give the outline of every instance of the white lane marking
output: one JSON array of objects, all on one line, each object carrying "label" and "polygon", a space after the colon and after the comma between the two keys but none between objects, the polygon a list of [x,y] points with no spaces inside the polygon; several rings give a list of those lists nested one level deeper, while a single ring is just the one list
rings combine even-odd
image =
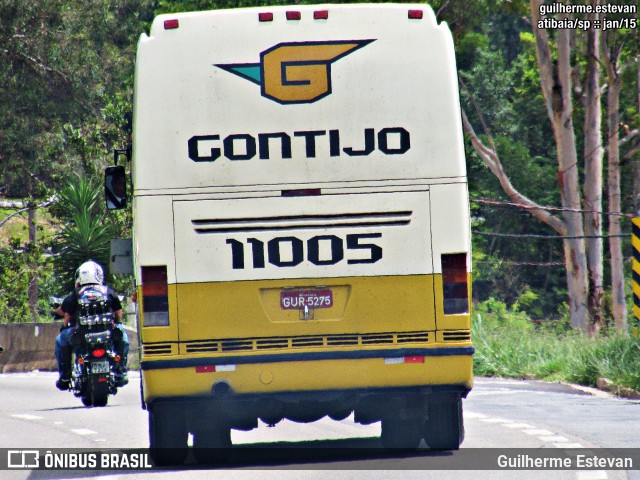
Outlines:
[{"label": "white lane marking", "polygon": [[[548,444],[551,443],[554,448],[563,449],[582,449],[586,448],[582,444],[570,441],[566,438],[553,432],[525,423],[518,423],[510,420],[494,417],[493,418],[486,415],[473,412],[465,412],[465,417],[478,419],[486,423],[500,424],[505,427],[513,429],[521,429],[522,432],[532,436],[536,436],[542,441]],[[606,471],[580,471],[576,472],[576,480],[608,480],[609,478]],[[507,393],[500,391],[494,391],[493,394],[498,393]]]},{"label": "white lane marking", "polygon": [[537,427],[524,423],[506,423],[508,424],[503,424],[504,427],[515,429],[517,428],[522,429],[533,429]]},{"label": "white lane marking", "polygon": [[42,418],[44,417],[28,414],[12,414],[11,417],[21,419],[35,421],[44,419]]},{"label": "white lane marking", "polygon": [[468,419],[474,418],[475,419],[480,419],[487,418],[487,416],[483,414],[473,412],[465,411],[464,413],[464,417]]},{"label": "white lane marking", "polygon": [[97,435],[98,432],[93,431],[88,429],[84,429],[80,428],[81,429],[71,429],[70,431],[78,435],[86,436],[93,435]]},{"label": "white lane marking", "polygon": [[485,418],[480,420],[487,423],[495,423],[508,424],[513,423],[513,421],[505,419],[499,418]]},{"label": "white lane marking", "polygon": [[582,471],[577,473],[577,480],[607,480],[608,476],[606,471]]},{"label": "white lane marking", "polygon": [[534,429],[524,429],[523,432],[529,435],[534,436],[549,436],[554,435],[554,433],[548,430],[536,428],[532,428]]},{"label": "white lane marking", "polygon": [[566,438],[562,436],[558,435],[553,435],[549,436],[544,436],[538,437],[542,440],[546,442],[551,442],[551,443],[555,442],[557,443],[568,442],[570,441]]}]

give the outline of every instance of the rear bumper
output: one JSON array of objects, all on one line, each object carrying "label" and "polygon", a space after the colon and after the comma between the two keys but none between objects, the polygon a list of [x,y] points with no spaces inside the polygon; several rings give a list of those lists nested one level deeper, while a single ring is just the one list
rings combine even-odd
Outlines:
[{"label": "rear bumper", "polygon": [[408,348],[381,350],[370,350],[303,352],[290,354],[259,354],[217,357],[171,358],[159,360],[146,360],[142,362],[143,393],[145,403],[193,398],[210,398],[222,395],[243,396],[259,395],[276,396],[286,395],[292,397],[304,395],[309,398],[318,397],[328,392],[351,393],[368,392],[372,389],[452,389],[465,396],[473,384],[472,364],[473,346],[466,345],[437,348]]}]

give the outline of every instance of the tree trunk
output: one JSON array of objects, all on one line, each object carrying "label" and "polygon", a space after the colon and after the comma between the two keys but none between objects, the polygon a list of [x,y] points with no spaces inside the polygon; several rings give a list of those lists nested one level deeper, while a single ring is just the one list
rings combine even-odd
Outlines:
[{"label": "tree trunk", "polygon": [[621,202],[620,169],[619,124],[619,97],[622,84],[616,56],[611,55],[607,41],[606,33],[602,33],[601,44],[604,63],[607,73],[608,85],[607,98],[608,138],[607,149],[608,171],[609,231],[609,240],[612,298],[612,310],[615,328],[620,332],[627,333],[627,308],[625,297],[624,259],[622,251],[621,226]]},{"label": "tree trunk", "polygon": [[620,163],[618,142],[619,138],[619,100],[620,86],[619,82],[609,83],[608,94],[608,184],[609,216],[609,241],[611,269],[612,306],[615,328],[621,332],[626,332],[627,326],[627,309],[625,297],[624,261],[622,253],[621,222]]},{"label": "tree trunk", "polygon": [[571,31],[564,29],[559,30],[557,36],[558,55],[557,68],[554,74],[546,30],[537,29],[537,21],[541,0],[531,0],[533,29],[536,36],[536,49],[541,77],[541,83],[554,133],[555,140],[557,147],[558,177],[562,205],[564,209],[563,216],[567,230],[567,238],[563,241],[571,322],[573,327],[588,331],[590,326],[588,306],[588,274],[578,172],[578,162],[573,121],[572,117],[573,113],[570,50]]},{"label": "tree trunk", "polygon": [[[39,321],[38,308],[38,299],[39,295],[38,286],[39,277],[38,272],[38,263],[29,265],[31,276],[28,287],[28,300],[32,321],[36,322]],[[29,204],[28,215],[28,221],[29,243],[31,247],[35,247],[37,240],[37,206],[34,201]]]},{"label": "tree trunk", "polygon": [[584,96],[585,115],[584,122],[584,167],[583,200],[586,213],[584,226],[586,236],[585,243],[588,263],[589,279],[589,311],[592,324],[592,333],[596,332],[603,326],[602,301],[604,296],[603,279],[602,201],[602,167],[603,159],[601,113],[599,44],[598,29],[592,27],[587,33],[587,62],[586,85]]}]

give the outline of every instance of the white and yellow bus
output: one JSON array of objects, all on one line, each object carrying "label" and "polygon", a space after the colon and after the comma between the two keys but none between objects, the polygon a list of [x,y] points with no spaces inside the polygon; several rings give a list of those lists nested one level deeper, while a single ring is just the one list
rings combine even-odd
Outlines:
[{"label": "white and yellow bus", "polygon": [[261,420],[272,425],[283,419],[312,422],[326,415],[338,420],[353,415],[361,425],[381,421],[382,441],[386,447],[416,447],[422,442],[435,449],[457,449],[463,438],[462,400],[472,388],[472,345],[470,335],[470,229],[467,184],[453,43],[447,24],[438,24],[430,6],[411,4],[332,5],[250,8],[158,16],[138,44],[135,87],[133,165],[134,258],[138,297],[143,406],[148,410],[151,449],[186,447],[191,432],[194,448],[229,446],[231,429],[250,430]]}]

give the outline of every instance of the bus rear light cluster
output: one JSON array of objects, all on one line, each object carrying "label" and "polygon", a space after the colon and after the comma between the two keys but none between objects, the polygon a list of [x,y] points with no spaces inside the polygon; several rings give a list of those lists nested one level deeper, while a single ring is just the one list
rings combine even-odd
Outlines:
[{"label": "bus rear light cluster", "polygon": [[458,253],[456,254],[445,254],[441,255],[443,284],[444,310],[444,314],[461,314],[469,312],[468,278],[467,261],[467,253]]},{"label": "bus rear light cluster", "polygon": [[168,299],[168,291],[167,270],[166,266],[142,266],[142,295],[143,299],[142,303],[143,317],[143,324],[145,327],[150,326],[169,326]]}]

